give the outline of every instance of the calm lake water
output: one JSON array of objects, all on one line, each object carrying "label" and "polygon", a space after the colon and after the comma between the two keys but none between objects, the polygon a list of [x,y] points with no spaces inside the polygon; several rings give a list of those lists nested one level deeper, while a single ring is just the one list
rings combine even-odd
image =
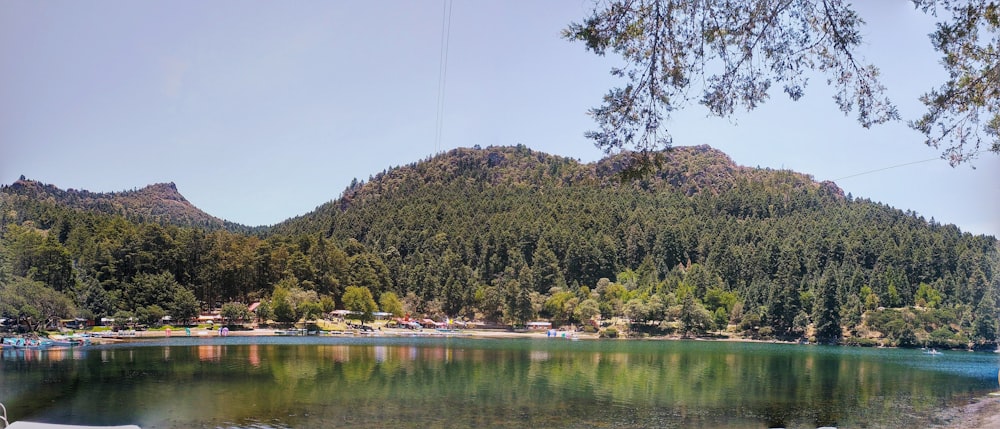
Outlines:
[{"label": "calm lake water", "polygon": [[946,352],[938,357],[907,350],[692,341],[572,341],[557,339],[231,337],[173,339],[83,348],[70,351],[3,351],[0,363],[0,398],[12,419],[81,424],[138,424],[144,428],[520,427],[721,427],[924,427],[933,423],[939,410],[998,389],[997,368],[1000,356],[992,353]]}]

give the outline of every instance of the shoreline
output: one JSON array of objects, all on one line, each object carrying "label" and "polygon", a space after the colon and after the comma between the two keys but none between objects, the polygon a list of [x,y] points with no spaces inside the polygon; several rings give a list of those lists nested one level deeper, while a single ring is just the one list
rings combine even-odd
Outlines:
[{"label": "shoreline", "polygon": [[938,418],[946,422],[932,427],[943,429],[991,429],[1000,428],[1000,393],[991,393],[986,396],[974,398],[968,403],[947,408],[938,413]]},{"label": "shoreline", "polygon": [[[366,332],[359,332],[355,330],[331,331],[322,336],[362,336],[385,337],[440,336],[457,336],[475,338],[557,338],[548,336],[546,331],[521,331],[470,329],[461,329],[453,331],[438,331],[434,329],[415,330],[394,328],[384,328],[379,330]],[[190,330],[190,336],[183,330],[173,330],[169,334],[164,330],[134,331],[124,331],[115,333],[108,331],[90,338],[101,340],[124,341],[132,339],[144,339],[186,337],[220,337],[219,329],[196,328]],[[226,336],[239,337],[278,336],[287,336],[278,333],[286,330],[280,329],[256,329],[229,331]],[[578,339],[597,339],[599,334],[565,331],[557,331],[557,337],[561,339],[565,333],[567,340],[571,336]]]}]

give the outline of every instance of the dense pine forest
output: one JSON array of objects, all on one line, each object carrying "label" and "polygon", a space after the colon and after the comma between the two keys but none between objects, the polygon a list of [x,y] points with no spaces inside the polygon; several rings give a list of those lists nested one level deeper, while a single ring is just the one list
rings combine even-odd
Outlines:
[{"label": "dense pine forest", "polygon": [[637,179],[626,179],[629,157],[616,155],[589,165],[519,146],[458,149],[352,183],[338,198],[307,214],[268,228],[250,228],[218,220],[189,205],[171,184],[112,194],[66,191],[25,179],[3,187],[0,197],[0,313],[37,329],[47,320],[70,317],[134,316],[155,325],[166,314],[179,321],[192,319],[200,311],[261,301],[257,317],[286,323],[316,317],[335,308],[358,308],[359,295],[387,312],[499,322],[515,326],[542,317],[556,325],[595,326],[597,320],[613,320],[630,335],[700,335],[720,333],[756,338],[808,339],[849,344],[954,347],[986,347],[996,343],[1000,260],[996,238],[962,233],[957,227],[844,193],[835,184],[790,171],[736,166],[725,154],[705,146],[670,148],[656,170]]}]

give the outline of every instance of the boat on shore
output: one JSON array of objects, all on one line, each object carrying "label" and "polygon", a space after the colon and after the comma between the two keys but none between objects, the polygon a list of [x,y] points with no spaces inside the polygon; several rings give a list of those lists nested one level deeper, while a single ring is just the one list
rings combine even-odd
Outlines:
[{"label": "boat on shore", "polygon": [[53,346],[76,347],[86,346],[91,344],[90,337],[79,335],[50,335],[49,338]]},{"label": "boat on shore", "polygon": [[46,349],[54,345],[52,341],[47,339],[16,337],[11,337],[9,338],[3,338],[2,344],[5,348],[8,347],[14,349]]},{"label": "boat on shore", "polygon": [[19,349],[42,350],[52,348],[80,347],[90,345],[90,338],[79,336],[54,335],[48,338],[44,338],[28,336],[5,337],[0,343],[4,348]]}]

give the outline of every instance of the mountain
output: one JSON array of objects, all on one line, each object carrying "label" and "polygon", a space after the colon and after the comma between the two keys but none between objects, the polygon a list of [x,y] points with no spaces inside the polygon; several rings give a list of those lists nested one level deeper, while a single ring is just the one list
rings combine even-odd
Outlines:
[{"label": "mountain", "polygon": [[42,201],[48,201],[67,208],[111,215],[118,215],[140,223],[153,222],[183,226],[192,226],[210,230],[225,229],[236,231],[248,230],[248,227],[223,220],[208,214],[191,204],[177,189],[175,183],[162,183],[150,185],[140,189],[119,192],[101,193],[71,189],[63,190],[52,185],[26,179],[22,178],[0,189],[0,193]]},{"label": "mountain", "polygon": [[474,192],[494,192],[499,189],[543,191],[548,188],[557,190],[580,189],[600,190],[609,196],[641,190],[648,194],[664,194],[706,198],[746,198],[734,194],[748,190],[767,190],[767,197],[780,195],[783,200],[779,207],[771,207],[772,215],[797,210],[796,202],[789,200],[793,194],[822,194],[834,201],[845,201],[843,191],[832,182],[815,182],[807,175],[784,170],[755,169],[736,165],[726,154],[707,145],[689,147],[675,147],[663,153],[659,169],[643,179],[624,183],[622,173],[632,165],[628,154],[612,156],[593,164],[582,164],[572,159],[533,151],[523,146],[480,149],[461,148],[409,165],[384,171],[372,177],[369,181],[352,183],[337,200],[324,204],[311,212],[276,225],[272,233],[319,232],[327,226],[323,223],[350,209],[359,209],[382,200],[399,198],[405,201],[426,189],[457,187]]},{"label": "mountain", "polygon": [[[850,326],[857,326],[864,308],[924,306],[935,292],[949,303],[974,308],[993,299],[999,284],[997,242],[993,237],[975,236],[904,211],[846,194],[832,182],[817,182],[807,175],[790,171],[737,166],[726,154],[706,146],[676,147],[663,153],[656,170],[639,180],[622,180],[631,163],[628,155],[612,156],[591,165],[518,147],[459,149],[377,174],[364,183],[353,183],[338,199],[273,227],[269,234],[319,236],[372,252],[383,264],[369,264],[372,272],[385,271],[392,284],[380,283],[375,275],[351,279],[378,292],[389,291],[412,295],[419,308],[455,315],[473,307],[481,316],[510,317],[516,306],[528,307],[522,314],[536,314],[552,296],[575,290],[578,303],[597,292],[603,314],[624,314],[631,299],[640,310],[652,297],[670,291],[659,302],[678,302],[688,291],[723,323],[735,311],[733,305],[720,305],[720,297],[741,303],[741,310],[782,336],[805,331],[823,294],[836,298],[824,304],[852,315]],[[617,298],[608,297],[608,284],[624,285]],[[572,320],[574,316],[555,309],[540,312]],[[635,309],[634,317],[653,317]]]},{"label": "mountain", "polygon": [[376,298],[395,293],[409,313],[502,321],[515,324],[540,316],[561,323],[585,324],[594,316],[628,319],[631,332],[697,334],[714,328],[749,337],[801,337],[901,345],[928,344],[955,346],[992,344],[997,336],[997,301],[1000,297],[1000,255],[996,238],[962,232],[959,228],[869,200],[847,195],[833,182],[818,182],[804,173],[738,166],[726,154],[706,146],[678,147],[655,154],[648,174],[630,180],[634,159],[625,153],[589,164],[520,147],[459,148],[349,184],[340,197],[305,214],[260,231],[214,229],[168,184],[113,195],[64,190],[23,180],[0,191],[1,278],[32,279],[56,291],[71,294],[77,306],[96,316],[127,308],[154,315],[195,299],[213,306],[230,301],[266,300],[279,290],[300,301],[327,299],[327,306],[340,305],[347,286],[367,287]]}]

